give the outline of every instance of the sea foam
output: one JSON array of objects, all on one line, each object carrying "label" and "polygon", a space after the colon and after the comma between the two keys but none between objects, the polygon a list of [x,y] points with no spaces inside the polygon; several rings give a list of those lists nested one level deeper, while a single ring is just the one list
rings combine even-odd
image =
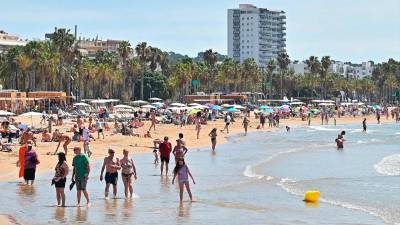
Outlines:
[{"label": "sea foam", "polygon": [[382,159],[382,160],[373,166],[378,173],[390,176],[399,176],[400,174],[400,154],[396,154],[388,156],[387,156]]}]

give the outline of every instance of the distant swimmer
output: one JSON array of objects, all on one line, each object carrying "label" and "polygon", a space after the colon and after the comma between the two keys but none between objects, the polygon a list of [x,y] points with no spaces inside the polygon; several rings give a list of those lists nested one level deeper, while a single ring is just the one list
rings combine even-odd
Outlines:
[{"label": "distant swimmer", "polygon": [[292,129],[288,126],[286,126],[286,131],[289,132],[290,132],[290,129]]},{"label": "distant swimmer", "polygon": [[344,144],[345,138],[344,140],[345,131],[342,131],[335,140],[335,141],[337,145],[337,149],[340,150],[344,148]]},{"label": "distant swimmer", "polygon": [[364,133],[365,132],[367,131],[366,118],[365,117],[362,123]]}]

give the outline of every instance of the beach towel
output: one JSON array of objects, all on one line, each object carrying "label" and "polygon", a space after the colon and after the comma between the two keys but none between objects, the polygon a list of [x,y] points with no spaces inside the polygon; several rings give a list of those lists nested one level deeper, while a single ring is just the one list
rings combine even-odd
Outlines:
[{"label": "beach towel", "polygon": [[27,146],[25,145],[23,146],[21,146],[19,150],[19,164],[20,168],[19,173],[19,177],[23,177],[24,175],[24,170],[25,154],[27,150]]}]

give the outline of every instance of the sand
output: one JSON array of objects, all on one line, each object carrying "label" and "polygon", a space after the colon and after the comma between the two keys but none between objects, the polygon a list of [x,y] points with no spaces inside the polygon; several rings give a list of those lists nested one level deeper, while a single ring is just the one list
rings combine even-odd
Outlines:
[{"label": "sand", "polygon": [[[91,160],[96,160],[104,158],[107,154],[108,147],[115,148],[117,157],[121,157],[123,148],[127,149],[132,153],[143,153],[152,154],[153,140],[155,138],[163,139],[164,136],[169,136],[171,143],[174,145],[179,133],[183,133],[189,151],[195,149],[211,147],[208,135],[212,128],[218,128],[217,147],[218,152],[218,144],[226,143],[228,136],[244,132],[241,122],[243,120],[238,118],[230,127],[230,134],[219,132],[225,125],[222,119],[214,122],[210,122],[202,127],[199,140],[196,137],[195,125],[191,125],[182,127],[170,124],[158,124],[155,131],[151,131],[152,138],[136,137],[117,135],[112,135],[113,128],[109,131],[105,131],[105,139],[97,139],[97,133],[92,134],[96,139],[96,141],[91,142],[93,155],[91,156]],[[16,145],[13,152],[8,153],[4,152],[0,152],[0,170],[3,171],[0,175],[0,181],[4,182],[22,180],[18,178],[18,174],[19,168],[15,166],[18,159],[18,153],[19,145]],[[41,135],[34,135],[38,138],[37,147],[33,147],[39,154],[40,163],[37,168],[38,173],[53,171],[57,161],[57,155],[48,155],[49,152],[53,153],[57,147],[57,143],[46,143],[40,142]],[[308,121],[302,121],[298,118],[292,118],[290,119],[281,119],[281,130],[285,126],[302,125],[306,125]],[[356,123],[361,125],[363,117],[342,117],[337,120],[337,124],[345,124]],[[82,142],[71,142],[68,149],[67,161],[71,165],[73,154],[72,148],[78,146],[83,147]],[[249,132],[257,131],[258,120],[253,115],[250,119]],[[65,121],[64,126],[53,127],[53,131],[56,128],[63,132],[72,127],[73,121]],[[136,130],[138,133],[143,135],[150,126],[149,122],[145,122],[145,126]],[[18,118],[17,116],[15,120],[31,124],[31,118]],[[320,125],[320,118],[313,118],[311,125]],[[39,126],[40,118],[33,118],[33,125]],[[368,119],[368,123],[376,123],[375,117],[371,116]],[[269,130],[267,127],[261,130],[263,131]],[[63,151],[61,145],[59,151]],[[381,119],[384,123],[387,120]],[[332,124],[333,120],[328,121]],[[110,127],[114,126],[111,122]],[[71,137],[73,133],[69,133]]]}]

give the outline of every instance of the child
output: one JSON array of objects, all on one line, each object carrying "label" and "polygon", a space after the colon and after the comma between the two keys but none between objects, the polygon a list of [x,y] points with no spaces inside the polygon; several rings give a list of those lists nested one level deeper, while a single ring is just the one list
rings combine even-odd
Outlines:
[{"label": "child", "polygon": [[172,182],[173,185],[176,177],[177,175],[178,177],[180,193],[180,204],[182,204],[183,200],[183,196],[184,186],[186,186],[186,189],[189,195],[191,201],[193,201],[192,195],[189,184],[189,178],[188,180],[189,175],[195,185],[195,181],[192,175],[183,158],[180,158],[177,163],[175,168],[174,169],[174,176]]},{"label": "child", "polygon": [[156,146],[153,150],[154,158],[155,156],[154,160],[154,164],[158,164],[159,162],[158,152]]},{"label": "child", "polygon": [[289,132],[290,132],[290,129],[292,129],[288,126],[286,126],[286,131]]}]

